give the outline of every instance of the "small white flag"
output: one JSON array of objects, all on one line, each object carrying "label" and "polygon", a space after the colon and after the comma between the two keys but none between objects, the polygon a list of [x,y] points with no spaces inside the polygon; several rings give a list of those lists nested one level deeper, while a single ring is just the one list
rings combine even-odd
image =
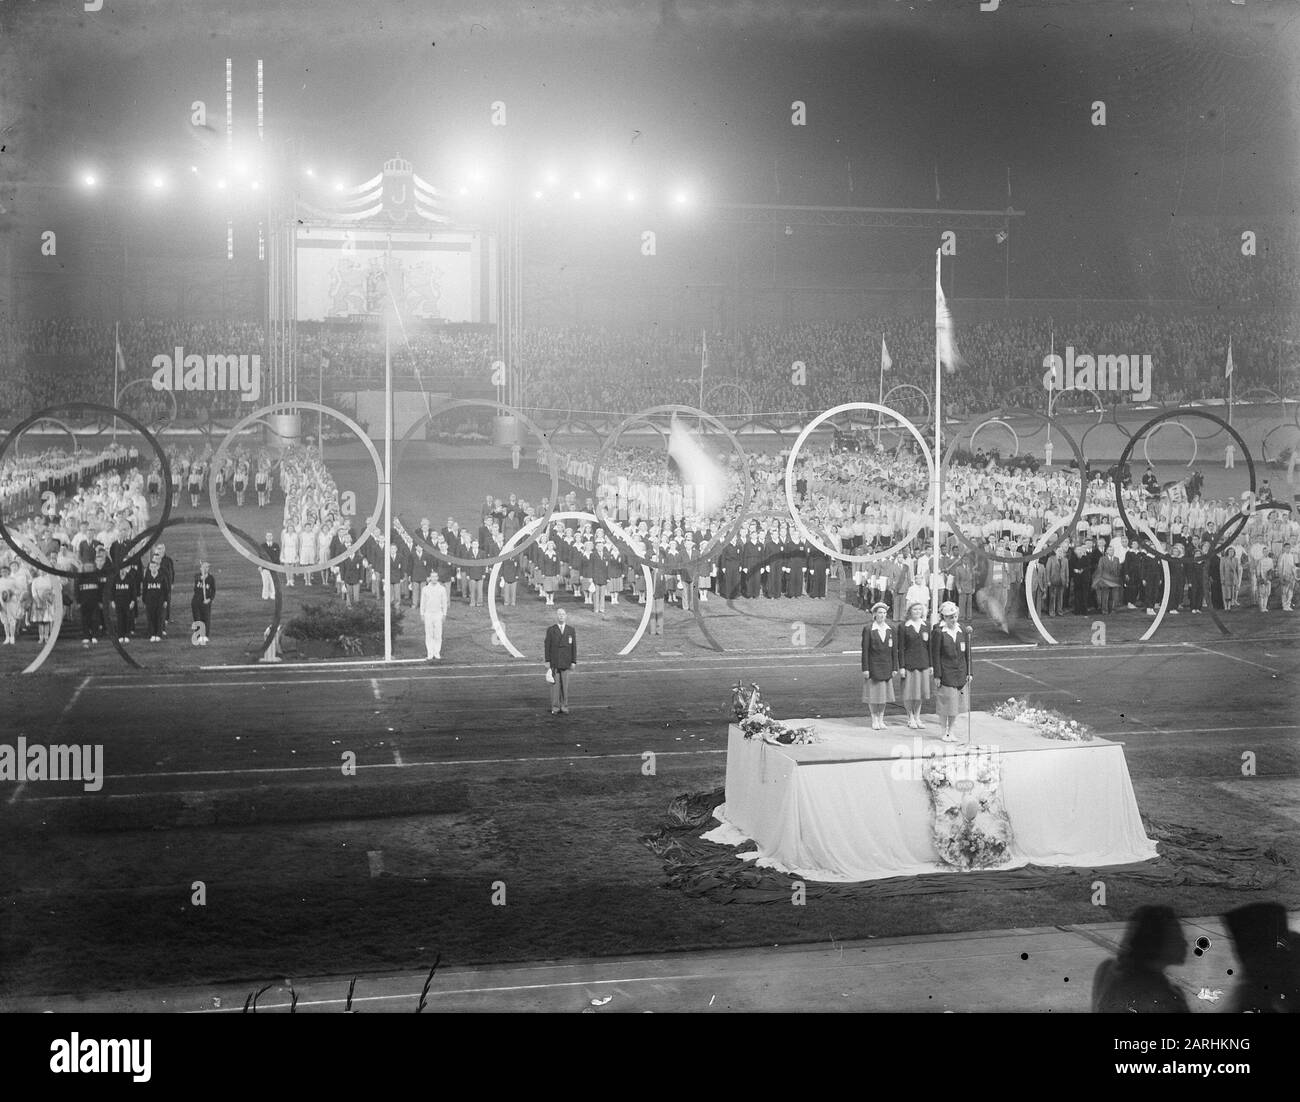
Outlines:
[{"label": "small white flag", "polygon": [[1229,378],[1232,376],[1234,367],[1232,355],[1232,341],[1230,336],[1228,348],[1227,357],[1225,368],[1225,378]]},{"label": "small white flag", "polygon": [[885,340],[882,334],[881,371],[889,371],[892,367],[892,359],[889,354]]}]

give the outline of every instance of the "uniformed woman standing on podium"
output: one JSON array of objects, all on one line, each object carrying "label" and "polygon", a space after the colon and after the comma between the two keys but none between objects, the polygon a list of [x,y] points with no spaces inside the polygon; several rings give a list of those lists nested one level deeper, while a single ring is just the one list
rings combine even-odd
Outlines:
[{"label": "uniformed woman standing on podium", "polygon": [[920,714],[922,705],[933,693],[932,663],[930,648],[931,627],[926,621],[926,606],[920,602],[912,602],[908,608],[908,620],[898,628],[895,661],[901,678],[902,702],[908,715],[908,728],[923,729]]},{"label": "uniformed woman standing on podium", "polygon": [[969,711],[969,686],[972,679],[971,666],[971,628],[958,624],[958,608],[951,602],[945,602],[938,608],[942,623],[930,632],[930,650],[933,673],[938,682],[936,691],[937,713],[943,722],[943,741],[950,742],[958,741],[952,729],[959,714]]},{"label": "uniformed woman standing on podium", "polygon": [[886,705],[894,701],[892,678],[895,670],[895,643],[893,629],[887,620],[888,606],[883,602],[877,602],[872,608],[873,622],[863,629],[861,662],[864,680],[862,700],[869,705],[873,730],[885,730],[884,714]]}]

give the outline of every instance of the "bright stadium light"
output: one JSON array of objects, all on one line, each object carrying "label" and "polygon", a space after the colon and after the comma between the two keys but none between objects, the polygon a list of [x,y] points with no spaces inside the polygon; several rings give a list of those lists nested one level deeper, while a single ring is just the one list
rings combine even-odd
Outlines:
[{"label": "bright stadium light", "polygon": [[533,192],[533,197],[537,200],[542,200],[544,197],[544,192],[539,189]]},{"label": "bright stadium light", "polygon": [[166,184],[166,180],[160,173],[154,173],[150,175],[148,183],[153,190],[161,190],[165,188]]},{"label": "bright stadium light", "polygon": [[690,195],[684,190],[677,190],[673,196],[673,203],[680,207],[688,205],[690,201]]},{"label": "bright stadium light", "polygon": [[334,186],[334,190],[337,192],[343,192],[345,189],[345,183],[340,179],[335,181]]},{"label": "bright stadium light", "polygon": [[578,190],[574,190],[572,193],[572,198],[576,201],[582,199],[582,193]]},{"label": "bright stadium light", "polygon": [[199,169],[197,165],[190,165],[190,172],[193,174],[199,174]]},{"label": "bright stadium light", "polygon": [[461,196],[467,196],[469,193],[469,189],[465,186],[460,186],[458,193]]},{"label": "bright stadium light", "polygon": [[90,172],[82,174],[81,181],[86,188],[93,188],[97,186],[98,181],[96,176]]},{"label": "bright stadium light", "polygon": [[219,190],[224,190],[226,187],[226,182],[224,178],[219,178],[215,183],[215,187]]},{"label": "bright stadium light", "polygon": [[307,167],[303,170],[305,175],[310,178],[314,178],[314,172],[311,167]]}]

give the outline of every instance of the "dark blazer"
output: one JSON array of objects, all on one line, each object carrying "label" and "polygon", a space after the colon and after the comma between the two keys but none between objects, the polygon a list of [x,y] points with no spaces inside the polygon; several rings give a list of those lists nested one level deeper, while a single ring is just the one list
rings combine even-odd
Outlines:
[{"label": "dark blazer", "polygon": [[930,650],[931,626],[923,621],[918,627],[909,621],[903,623],[896,632],[896,643],[895,664],[899,669],[914,670],[930,669],[933,665]]},{"label": "dark blazer", "polygon": [[872,625],[864,626],[862,638],[862,670],[868,673],[872,681],[888,681],[895,671],[895,630],[892,625],[886,624],[886,633],[884,641],[874,630]]},{"label": "dark blazer", "polygon": [[941,625],[936,625],[930,631],[930,656],[935,675],[941,685],[958,688],[963,687],[972,671],[971,660],[971,628],[965,625],[959,625],[959,639],[955,642],[943,629]]},{"label": "dark blazer", "polygon": [[576,631],[572,624],[566,624],[563,629],[557,624],[553,624],[548,628],[545,638],[545,660],[553,670],[567,670],[577,662]]}]

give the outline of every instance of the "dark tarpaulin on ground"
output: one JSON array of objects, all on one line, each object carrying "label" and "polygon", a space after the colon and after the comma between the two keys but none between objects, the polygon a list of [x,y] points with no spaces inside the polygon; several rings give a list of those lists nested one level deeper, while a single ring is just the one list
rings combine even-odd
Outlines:
[{"label": "dark tarpaulin on ground", "polygon": [[[1120,878],[1166,886],[1207,885],[1254,892],[1271,887],[1288,872],[1285,859],[1271,848],[1225,844],[1223,836],[1176,824],[1160,823],[1143,817],[1147,835],[1159,843],[1160,856],[1148,862],[1095,869],[1028,866],[1016,869],[925,874],[851,883],[804,882],[807,898],[865,899],[943,893],[1036,889],[1104,874],[1109,881]],[[642,842],[665,863],[666,887],[721,903],[789,903],[794,876],[737,859],[757,847],[751,840],[740,846],[726,846],[702,840],[699,835],[716,825],[712,811],[726,800],[723,787],[707,792],[680,794],[672,800],[660,829],[642,838]]]}]

